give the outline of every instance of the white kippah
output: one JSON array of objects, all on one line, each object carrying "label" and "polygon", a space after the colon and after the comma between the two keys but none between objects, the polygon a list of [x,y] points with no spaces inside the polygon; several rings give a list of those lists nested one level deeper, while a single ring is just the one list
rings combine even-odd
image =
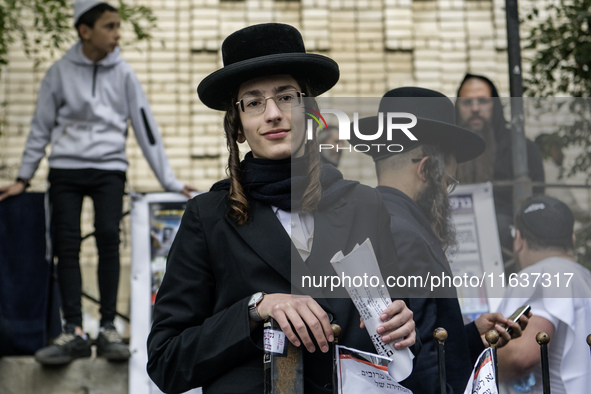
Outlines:
[{"label": "white kippah", "polygon": [[74,25],[76,25],[80,17],[81,16],[86,12],[92,8],[100,4],[105,3],[104,1],[90,0],[76,0],[74,4]]}]

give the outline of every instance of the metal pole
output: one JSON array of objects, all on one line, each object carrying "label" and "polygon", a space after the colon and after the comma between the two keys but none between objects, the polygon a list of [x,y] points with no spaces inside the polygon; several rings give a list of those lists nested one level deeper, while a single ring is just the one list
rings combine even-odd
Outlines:
[{"label": "metal pole", "polygon": [[496,346],[500,336],[498,332],[494,329],[489,331],[485,334],[485,338],[492,350],[493,365],[495,377],[495,381],[497,392],[499,389],[498,368],[497,361],[497,346]]},{"label": "metal pole", "polygon": [[547,345],[550,341],[550,337],[547,333],[542,331],[536,335],[536,340],[540,346],[541,352],[542,379],[543,385],[543,394],[551,394],[550,381],[549,372],[548,349]]},{"label": "metal pole", "polygon": [[438,343],[438,358],[439,372],[439,376],[440,394],[447,394],[446,374],[445,361],[445,350],[444,343],[448,336],[447,331],[443,328],[439,327],[434,330],[433,335]]},{"label": "metal pole", "polygon": [[532,188],[528,170],[527,149],[524,128],[523,93],[519,25],[517,0],[506,0],[506,14],[509,68],[510,91],[511,101],[512,156],[513,164],[513,173],[516,183],[513,189],[513,213],[516,214],[521,204],[524,200],[532,195]]},{"label": "metal pole", "polygon": [[338,367],[337,363],[339,362],[336,355],[336,347],[338,344],[338,339],[341,333],[341,327],[337,324],[331,324],[331,328],[334,336],[334,340],[331,346],[333,358],[333,373],[332,377],[333,385],[333,394],[338,394]]}]

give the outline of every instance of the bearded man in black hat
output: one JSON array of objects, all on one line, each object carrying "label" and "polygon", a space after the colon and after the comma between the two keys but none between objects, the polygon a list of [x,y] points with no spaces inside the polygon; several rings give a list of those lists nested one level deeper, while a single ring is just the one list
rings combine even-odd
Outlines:
[{"label": "bearded man in black hat", "polygon": [[[456,120],[459,125],[481,136],[486,142],[486,148],[483,154],[472,161],[458,166],[457,179],[464,184],[482,183],[490,181],[510,181],[514,179],[513,166],[512,131],[507,125],[503,112],[503,107],[497,89],[490,79],[484,76],[472,74],[466,74],[457,91],[456,112]],[[511,251],[512,245],[509,228],[512,223],[514,214],[512,186],[494,186],[493,190],[496,215],[500,241],[504,249]],[[527,162],[529,178],[535,182],[545,182],[542,157],[535,143],[526,138]],[[533,194],[543,194],[543,187],[536,187]],[[504,253],[504,260],[507,261],[508,256]]]},{"label": "bearded man in black hat", "polygon": [[[380,118],[390,113],[408,113],[416,116],[417,124],[409,130],[417,140],[411,140],[401,132],[392,134],[392,139],[388,140],[385,132],[366,153],[374,158],[378,182],[378,186],[390,215],[391,222],[390,226],[402,271],[407,275],[419,275],[425,279],[429,273],[439,276],[443,273],[449,276],[453,275],[444,251],[456,244],[454,229],[451,221],[448,195],[458,183],[454,178],[457,164],[471,160],[480,155],[486,149],[483,139],[471,132],[455,125],[453,105],[449,99],[439,92],[415,87],[405,87],[388,91],[381,100],[378,116],[361,119],[349,142],[353,145],[368,143],[357,134],[371,135],[379,128]],[[434,328],[443,327],[448,331],[448,338],[445,343],[445,358],[448,393],[463,393],[476,358],[487,345],[483,334],[494,328],[502,335],[498,346],[502,346],[512,338],[505,330],[504,326],[512,326],[514,338],[521,334],[521,325],[509,321],[499,313],[489,313],[481,316],[474,322],[464,326],[455,288],[441,288],[432,293],[413,292],[409,302],[423,347],[417,358],[413,372],[402,384],[416,393],[440,393],[435,378],[438,374],[437,347],[433,334]],[[383,147],[395,144],[404,148],[398,154]],[[526,325],[528,319],[524,317],[520,324]],[[382,118],[382,125],[387,123]]]}]

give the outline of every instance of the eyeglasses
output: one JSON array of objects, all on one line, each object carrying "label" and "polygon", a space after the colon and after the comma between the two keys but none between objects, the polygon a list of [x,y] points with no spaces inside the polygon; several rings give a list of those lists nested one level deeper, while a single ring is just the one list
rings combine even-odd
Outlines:
[{"label": "eyeglasses", "polygon": [[245,97],[235,103],[240,108],[243,113],[250,114],[255,114],[265,112],[267,100],[273,99],[278,108],[283,111],[291,109],[293,107],[299,107],[302,103],[302,97],[306,95],[301,92],[293,90],[294,91],[289,91],[281,92],[274,96],[265,97],[263,96],[253,96]]},{"label": "eyeglasses", "polygon": [[455,190],[456,186],[460,184],[460,182],[456,179],[450,175],[446,172],[443,173],[450,179],[450,181],[447,186],[447,190],[448,194],[450,194]]},{"label": "eyeglasses", "polygon": [[[455,190],[456,186],[460,184],[460,182],[445,171],[444,170],[444,175],[446,175],[449,179],[450,177],[450,181],[447,185],[447,193],[450,194]],[[423,158],[428,156],[424,156],[420,158],[414,158],[410,160],[414,163],[419,163],[422,159]]]},{"label": "eyeglasses", "polygon": [[475,103],[479,105],[480,106],[486,106],[492,104],[493,100],[493,98],[489,97],[469,98],[471,97],[458,97],[457,100],[458,100],[458,104],[464,107],[472,107]]},{"label": "eyeglasses", "polygon": [[516,237],[516,232],[517,230],[515,226],[513,225],[509,225],[510,232],[512,239],[515,239]]}]

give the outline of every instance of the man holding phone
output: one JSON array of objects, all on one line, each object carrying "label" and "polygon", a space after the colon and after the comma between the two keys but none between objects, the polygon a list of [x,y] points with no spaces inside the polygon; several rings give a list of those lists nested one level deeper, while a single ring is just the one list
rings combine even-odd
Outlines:
[{"label": "man holding phone", "polygon": [[[457,163],[466,162],[480,155],[485,150],[485,144],[481,137],[455,124],[453,102],[440,92],[417,87],[401,87],[387,92],[381,100],[377,116],[359,119],[359,128],[366,136],[377,129],[381,117],[388,113],[400,112],[414,114],[418,124],[411,130],[418,140],[410,144],[403,133],[393,134],[389,139],[384,132],[366,153],[372,157],[375,163],[378,187],[390,216],[390,228],[398,256],[398,267],[403,274],[426,277],[433,273],[453,274],[444,251],[457,241],[451,220],[448,195],[458,182],[454,179]],[[500,332],[498,348],[521,335],[521,327],[528,323],[524,316],[520,323],[511,322],[499,313],[485,313],[469,324],[464,324],[455,288],[443,288],[437,292],[415,289],[408,302],[423,346],[416,359],[413,373],[401,384],[416,393],[427,394],[440,394],[439,386],[433,384],[432,377],[438,374],[437,342],[433,337],[434,328],[443,327],[449,332],[445,344],[446,394],[464,393],[474,363],[487,344],[484,336],[491,328]],[[405,147],[403,152],[393,152],[377,147],[395,143]],[[353,132],[349,143],[353,145],[366,143]],[[513,326],[514,333],[505,332],[508,326]],[[382,118],[382,125],[388,121]]]},{"label": "man holding phone", "polygon": [[[507,319],[513,322],[518,322],[521,316],[526,315],[526,316],[530,316],[529,314],[531,310],[531,306],[530,305],[527,305],[520,307]],[[510,326],[506,328],[507,333],[511,334],[512,330],[512,326],[511,328]]]},{"label": "man holding phone", "polygon": [[[531,306],[532,316],[521,337],[513,340],[498,352],[499,379],[506,382],[510,393],[526,392],[539,394],[543,393],[540,351],[535,339],[538,332],[545,331],[550,337],[549,351],[550,383],[552,393],[585,393],[591,386],[591,359],[585,340],[591,329],[591,272],[576,262],[573,251],[574,237],[573,231],[574,217],[569,208],[559,200],[546,196],[541,196],[528,199],[516,217],[516,228],[511,230],[514,241],[513,249],[522,269],[517,275],[519,285],[509,288],[499,308],[500,313],[522,312],[521,306]],[[531,371],[533,378],[529,377]]]}]

